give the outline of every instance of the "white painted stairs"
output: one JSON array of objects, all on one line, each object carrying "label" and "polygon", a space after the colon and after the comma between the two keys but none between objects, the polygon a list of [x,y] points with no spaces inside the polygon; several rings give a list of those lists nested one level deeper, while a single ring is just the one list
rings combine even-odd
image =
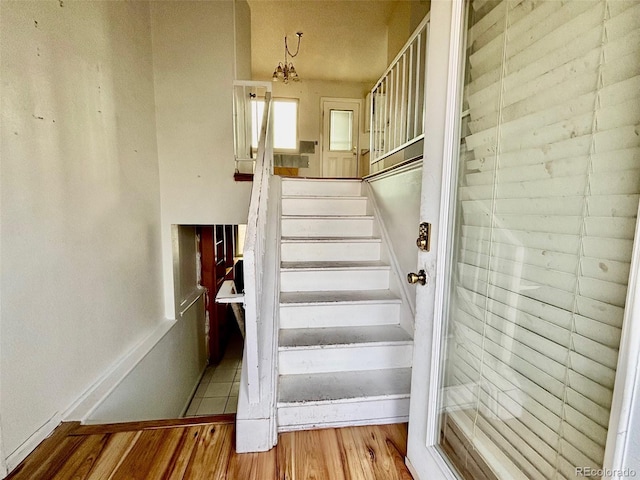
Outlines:
[{"label": "white painted stairs", "polygon": [[391,268],[388,263],[376,218],[371,214],[373,210],[359,180],[299,179],[284,178],[282,184],[281,249],[278,366],[279,375],[277,408],[278,430],[283,431],[339,426],[402,422],[408,419],[413,339],[400,324],[401,298],[390,289]]}]

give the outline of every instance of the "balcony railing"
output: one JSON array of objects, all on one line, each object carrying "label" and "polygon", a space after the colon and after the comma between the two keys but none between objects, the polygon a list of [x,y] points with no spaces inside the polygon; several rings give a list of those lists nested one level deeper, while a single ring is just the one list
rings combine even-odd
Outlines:
[{"label": "balcony railing", "polygon": [[418,141],[424,137],[424,127],[425,105],[424,101],[426,56],[429,26],[429,15],[427,15],[417,28],[383,75],[371,91],[370,132],[371,164],[376,163]]},{"label": "balcony railing", "polygon": [[264,100],[267,93],[271,93],[272,89],[271,83],[267,82],[245,81],[234,81],[234,93],[233,106],[234,150],[235,172],[242,174],[253,174],[255,169],[256,153],[256,149],[252,147],[253,128],[259,127],[262,123],[262,118],[255,118],[256,112],[252,105],[252,100]]}]

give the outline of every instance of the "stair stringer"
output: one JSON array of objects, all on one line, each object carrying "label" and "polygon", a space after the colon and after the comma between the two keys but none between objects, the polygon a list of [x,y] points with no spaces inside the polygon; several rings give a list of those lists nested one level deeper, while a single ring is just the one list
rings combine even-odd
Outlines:
[{"label": "stair stringer", "polygon": [[277,432],[278,346],[280,299],[280,264],[282,179],[278,176],[270,176],[269,181],[268,215],[265,248],[265,267],[261,277],[264,287],[262,306],[260,305],[262,321],[257,325],[258,333],[259,371],[260,391],[258,403],[249,403],[248,387],[247,362],[243,357],[243,362],[236,418],[236,452],[242,453],[268,451],[277,444]]},{"label": "stair stringer", "polygon": [[[368,197],[369,212],[374,218],[374,229],[381,240],[381,259],[385,261],[389,264],[390,268],[389,286],[390,290],[401,298],[400,317],[399,322],[401,327],[413,337],[414,333],[415,315],[413,304],[410,300],[410,291],[407,283],[406,276],[408,272],[403,272],[396,255],[395,255],[388,231],[384,223],[383,218],[372,189],[370,185],[367,181],[363,181],[362,195]],[[413,246],[413,242],[408,241],[408,244]]]}]

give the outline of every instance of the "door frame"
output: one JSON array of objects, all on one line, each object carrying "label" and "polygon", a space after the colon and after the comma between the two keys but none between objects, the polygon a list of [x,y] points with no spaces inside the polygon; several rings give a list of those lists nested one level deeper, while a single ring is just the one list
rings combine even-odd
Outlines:
[{"label": "door frame", "polygon": [[360,134],[363,127],[362,121],[363,109],[363,99],[351,98],[325,97],[320,97],[320,114],[319,137],[320,176],[324,178],[324,167],[323,149],[325,140],[324,137],[324,106],[325,102],[336,102],[355,103],[359,105],[358,116],[358,131],[356,137],[356,178],[358,178],[360,174]]},{"label": "door frame", "polygon": [[[418,256],[418,268],[427,271],[428,285],[418,289],[416,295],[416,311],[409,428],[406,463],[416,480],[457,479],[456,473],[438,446],[438,406],[441,369],[442,340],[445,333],[444,303],[446,299],[447,273],[451,253],[447,251],[451,234],[452,202],[457,174],[457,160],[460,105],[465,39],[465,7],[469,0],[432,1],[428,37],[425,91],[425,132],[420,222],[431,222],[434,235],[431,242],[431,252],[420,252]],[[634,444],[630,434],[634,411],[640,416],[640,221],[636,225],[627,294],[603,468],[612,471],[633,468],[630,450]],[[640,453],[635,453],[636,463],[640,457]]]}]

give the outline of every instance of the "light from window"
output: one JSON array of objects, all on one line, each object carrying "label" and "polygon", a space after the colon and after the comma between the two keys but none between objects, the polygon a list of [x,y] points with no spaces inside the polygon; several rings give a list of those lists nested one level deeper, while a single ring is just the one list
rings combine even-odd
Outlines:
[{"label": "light from window", "polygon": [[[273,146],[275,150],[293,150],[297,149],[297,114],[298,102],[295,100],[274,100],[272,105],[273,111]],[[252,147],[257,148],[259,133],[261,127],[262,117],[264,110],[264,100],[252,100]]]},{"label": "light from window", "polygon": [[349,110],[331,110],[330,115],[330,151],[351,151],[353,142],[352,139],[352,133],[353,111]]}]

